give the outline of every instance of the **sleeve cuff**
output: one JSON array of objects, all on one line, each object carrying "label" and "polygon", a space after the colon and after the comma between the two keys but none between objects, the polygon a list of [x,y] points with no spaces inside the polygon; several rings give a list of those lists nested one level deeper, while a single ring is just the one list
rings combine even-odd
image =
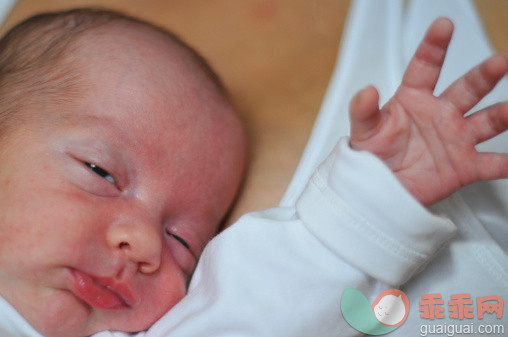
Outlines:
[{"label": "sleeve cuff", "polygon": [[448,219],[432,214],[407,191],[383,162],[368,152],[352,150],[349,146],[349,138],[342,138],[330,155],[314,174],[296,204],[297,212],[309,231],[331,250],[352,265],[375,278],[392,285],[399,285],[405,282],[426,263],[430,260],[439,248],[455,234],[456,226]]}]

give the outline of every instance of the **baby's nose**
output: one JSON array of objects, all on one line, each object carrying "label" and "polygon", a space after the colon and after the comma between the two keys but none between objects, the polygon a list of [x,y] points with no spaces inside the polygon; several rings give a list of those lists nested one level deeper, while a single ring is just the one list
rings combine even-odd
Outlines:
[{"label": "baby's nose", "polygon": [[127,259],[137,264],[139,272],[146,273],[153,273],[159,269],[161,261],[162,239],[161,227],[139,222],[140,223],[124,223],[112,225],[108,230],[106,241],[110,248],[124,254]]}]

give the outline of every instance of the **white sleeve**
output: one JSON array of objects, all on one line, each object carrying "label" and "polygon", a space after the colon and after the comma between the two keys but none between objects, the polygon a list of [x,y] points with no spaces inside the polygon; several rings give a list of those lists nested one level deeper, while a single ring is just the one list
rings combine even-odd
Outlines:
[{"label": "white sleeve", "polygon": [[340,298],[344,288],[356,288],[372,299],[387,283],[398,285],[417,271],[454,232],[454,225],[447,220],[431,214],[407,193],[381,161],[367,153],[351,151],[344,138],[314,175],[294,208],[276,208],[244,216],[238,222],[211,241],[204,251],[192,280],[187,296],[142,336],[151,337],[178,336],[328,336],[333,335],[352,336],[358,333],[345,322],[340,311]]},{"label": "white sleeve", "polygon": [[403,284],[416,272],[429,261],[442,245],[454,235],[456,227],[450,220],[432,214],[410,195],[384,163],[375,156],[367,152],[354,151],[349,146],[349,138],[343,137],[327,160],[317,169],[297,203],[298,214],[309,231],[340,257],[372,277],[395,286]]}]

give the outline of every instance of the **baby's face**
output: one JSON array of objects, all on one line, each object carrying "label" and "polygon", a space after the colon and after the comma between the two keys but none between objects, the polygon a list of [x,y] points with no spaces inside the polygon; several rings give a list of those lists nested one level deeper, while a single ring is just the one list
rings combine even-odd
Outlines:
[{"label": "baby's face", "polygon": [[103,37],[95,40],[96,45],[106,44],[111,61],[103,60],[93,47],[83,55],[89,63],[86,80],[91,86],[73,104],[53,105],[46,118],[33,118],[8,135],[0,151],[0,293],[38,330],[47,336],[84,336],[103,329],[134,331],[145,330],[182,298],[195,264],[207,241],[212,238],[232,201],[240,180],[243,163],[243,141],[241,130],[229,104],[204,85],[201,77],[191,76],[187,66],[173,62],[175,53],[159,39],[131,31],[128,37],[139,45],[136,50],[124,50],[123,43]]}]

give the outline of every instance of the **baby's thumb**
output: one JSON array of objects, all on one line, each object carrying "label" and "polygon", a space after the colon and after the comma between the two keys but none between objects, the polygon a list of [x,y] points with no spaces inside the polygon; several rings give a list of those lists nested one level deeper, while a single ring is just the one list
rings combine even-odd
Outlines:
[{"label": "baby's thumb", "polygon": [[370,137],[376,130],[381,117],[379,107],[379,95],[376,89],[372,86],[369,86],[358,92],[353,98],[350,104],[351,137],[352,141],[361,141]]}]

